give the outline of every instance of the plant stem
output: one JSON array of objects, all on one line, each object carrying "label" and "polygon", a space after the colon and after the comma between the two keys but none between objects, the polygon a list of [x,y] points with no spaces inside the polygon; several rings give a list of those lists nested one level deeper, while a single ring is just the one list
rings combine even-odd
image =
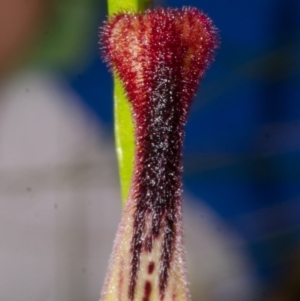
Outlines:
[{"label": "plant stem", "polygon": [[[132,116],[129,104],[123,88],[118,77],[114,73],[114,121],[115,139],[117,155],[118,159],[121,190],[122,204],[125,205],[130,187],[133,169],[134,159],[134,133]],[[121,11],[143,11],[151,4],[151,0],[108,0],[108,12],[110,16]]]},{"label": "plant stem", "polygon": [[108,0],[108,11],[109,15],[111,15],[121,11],[129,10],[134,11],[142,11],[148,8],[152,1],[150,0]]}]

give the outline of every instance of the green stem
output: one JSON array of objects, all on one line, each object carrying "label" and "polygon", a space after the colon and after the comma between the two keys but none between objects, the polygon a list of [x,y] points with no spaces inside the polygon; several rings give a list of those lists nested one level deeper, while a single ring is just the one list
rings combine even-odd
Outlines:
[{"label": "green stem", "polygon": [[[132,116],[128,100],[127,101],[121,82],[114,73],[114,119],[115,139],[117,155],[118,159],[121,190],[122,204],[125,205],[130,187],[133,169],[134,159],[134,133]],[[121,11],[132,11],[132,12],[145,10],[150,4],[151,0],[108,0],[108,12],[110,16]]]},{"label": "green stem", "polygon": [[152,1],[153,0],[108,0],[108,11],[109,15],[111,15],[117,13],[121,11],[129,11],[127,10],[134,11],[141,11],[145,10],[149,6]]}]

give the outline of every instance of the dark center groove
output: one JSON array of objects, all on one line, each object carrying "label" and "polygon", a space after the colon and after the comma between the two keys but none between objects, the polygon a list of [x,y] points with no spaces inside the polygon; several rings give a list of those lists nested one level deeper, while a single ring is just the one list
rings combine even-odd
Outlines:
[{"label": "dark center groove", "polygon": [[[151,252],[153,244],[160,236],[162,243],[160,247],[161,252],[159,274],[159,287],[161,299],[163,299],[168,280],[169,270],[174,248],[176,227],[178,213],[181,209],[181,184],[183,129],[187,107],[180,97],[178,84],[181,80],[181,73],[176,60],[171,60],[168,65],[164,61],[155,63],[153,79],[152,90],[143,104],[133,103],[133,108],[135,116],[136,140],[136,159],[135,164],[133,196],[136,202],[136,208],[133,225],[134,231],[131,243],[132,258],[131,263],[131,275],[129,289],[129,299],[133,301],[140,263],[140,255],[144,248],[147,252]],[[145,222],[147,218],[150,219],[151,225],[147,232]],[[169,42],[160,47],[170,47]]]}]

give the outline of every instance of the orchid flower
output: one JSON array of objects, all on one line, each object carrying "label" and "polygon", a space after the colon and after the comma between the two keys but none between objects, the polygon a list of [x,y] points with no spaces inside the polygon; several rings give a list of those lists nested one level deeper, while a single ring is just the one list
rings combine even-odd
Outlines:
[{"label": "orchid flower", "polygon": [[101,30],[101,40],[105,58],[111,68],[118,76],[121,81],[131,107],[134,124],[135,140],[135,150],[133,176],[130,190],[118,230],[107,276],[101,298],[102,301],[185,301],[189,300],[185,266],[185,255],[182,236],[182,148],[184,137],[184,130],[192,100],[205,71],[213,59],[218,42],[217,30],[207,16],[196,8],[170,9],[157,8],[140,13],[123,12],[110,17]]}]

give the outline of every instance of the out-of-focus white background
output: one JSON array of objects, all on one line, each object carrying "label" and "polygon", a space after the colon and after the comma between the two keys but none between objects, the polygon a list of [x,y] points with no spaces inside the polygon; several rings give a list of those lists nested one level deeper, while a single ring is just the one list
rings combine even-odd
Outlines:
[{"label": "out-of-focus white background", "polygon": [[[24,301],[57,300],[97,300],[102,286],[121,210],[116,158],[112,138],[107,135],[99,122],[92,113],[84,110],[76,94],[71,91],[57,78],[45,73],[31,71],[18,74],[3,83],[0,95],[1,103],[0,134],[1,143],[0,164],[0,237],[1,241],[0,256],[0,299],[11,301],[20,299]],[[195,300],[239,300],[250,300],[252,282],[249,278],[250,265],[239,250],[243,247],[243,242],[232,234],[205,206],[199,211],[186,206],[185,211],[185,221],[189,274]]]}]

